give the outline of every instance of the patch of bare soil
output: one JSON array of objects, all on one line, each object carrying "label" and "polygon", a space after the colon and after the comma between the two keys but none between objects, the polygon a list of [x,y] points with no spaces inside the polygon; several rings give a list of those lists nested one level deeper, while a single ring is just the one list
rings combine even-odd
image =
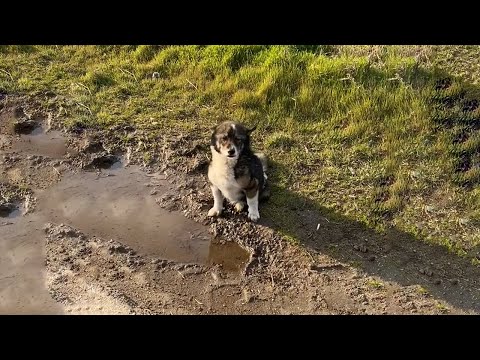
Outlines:
[{"label": "patch of bare soil", "polygon": [[[418,265],[413,261],[395,264],[401,250],[370,237],[370,242],[363,242],[364,232],[354,227],[324,222],[320,231],[311,231],[308,224],[318,223],[318,214],[307,211],[298,214],[300,230],[296,234],[301,240],[301,246],[292,245],[281,239],[278,226],[263,218],[258,224],[250,223],[245,214],[236,214],[229,206],[221,219],[211,219],[206,216],[212,201],[205,174],[208,158],[200,140],[181,137],[161,146],[157,163],[144,166],[140,151],[120,148],[112,134],[132,133],[132,129],[123,128],[102,132],[77,131],[67,134],[52,128],[54,122],[49,114],[28,115],[27,100],[10,98],[0,110],[0,192],[0,248],[0,313],[129,314],[427,314],[479,312],[472,304],[474,284],[467,281],[469,273],[452,278],[450,273],[438,273],[436,263],[423,269],[424,257],[418,253]],[[438,286],[449,286],[445,293],[429,291],[423,287],[422,277],[441,282]],[[416,269],[417,278],[406,281],[401,272],[409,266]],[[352,259],[359,259],[364,267],[352,266]],[[454,288],[465,295],[449,296]],[[45,136],[38,142],[35,136]]]}]

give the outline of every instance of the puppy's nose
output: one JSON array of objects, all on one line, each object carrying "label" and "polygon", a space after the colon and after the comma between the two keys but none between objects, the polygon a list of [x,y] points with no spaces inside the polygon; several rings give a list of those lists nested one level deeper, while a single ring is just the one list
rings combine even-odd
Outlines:
[{"label": "puppy's nose", "polygon": [[229,149],[228,151],[228,155],[230,156],[233,156],[235,153],[235,149],[231,148],[233,149]]}]

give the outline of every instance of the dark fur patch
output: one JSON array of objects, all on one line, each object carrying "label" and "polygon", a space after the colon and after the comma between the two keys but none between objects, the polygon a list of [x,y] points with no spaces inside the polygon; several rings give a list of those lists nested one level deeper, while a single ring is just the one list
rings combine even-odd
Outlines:
[{"label": "dark fur patch", "polygon": [[244,148],[238,159],[238,160],[234,168],[234,176],[237,181],[247,193],[252,193],[254,191],[252,196],[254,196],[257,189],[261,191],[263,190],[265,181],[262,164],[258,157],[253,154],[250,148]]}]

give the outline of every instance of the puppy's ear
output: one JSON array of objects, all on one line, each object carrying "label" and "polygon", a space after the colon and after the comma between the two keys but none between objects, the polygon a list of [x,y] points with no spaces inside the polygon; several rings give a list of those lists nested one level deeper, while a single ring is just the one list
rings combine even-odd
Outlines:
[{"label": "puppy's ear", "polygon": [[213,132],[211,136],[211,138],[210,145],[214,147],[214,148],[217,152],[221,152],[220,151],[217,145],[217,140],[215,132],[216,126],[213,130]]},{"label": "puppy's ear", "polygon": [[255,129],[256,131],[257,126],[256,124],[253,128],[249,129],[246,130],[247,134],[250,135]]}]

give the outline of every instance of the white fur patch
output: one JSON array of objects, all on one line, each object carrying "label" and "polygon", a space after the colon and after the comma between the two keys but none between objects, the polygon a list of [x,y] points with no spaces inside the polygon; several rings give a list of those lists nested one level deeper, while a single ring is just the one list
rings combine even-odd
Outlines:
[{"label": "white fur patch", "polygon": [[258,190],[253,198],[248,198],[247,196],[248,211],[248,215],[249,219],[253,221],[257,221],[260,217],[258,209],[258,199],[259,193]]},{"label": "white fur patch", "polygon": [[223,210],[223,202],[224,198],[220,190],[215,186],[211,186],[212,192],[214,199],[214,206],[209,210],[208,215],[209,216],[220,216]]},{"label": "white fur patch", "polygon": [[212,147],[212,161],[208,171],[208,175],[210,182],[220,190],[224,197],[228,199],[230,202],[235,203],[243,198],[243,191],[237,182],[234,176],[234,167],[236,163],[236,158],[231,159],[221,155]]}]

